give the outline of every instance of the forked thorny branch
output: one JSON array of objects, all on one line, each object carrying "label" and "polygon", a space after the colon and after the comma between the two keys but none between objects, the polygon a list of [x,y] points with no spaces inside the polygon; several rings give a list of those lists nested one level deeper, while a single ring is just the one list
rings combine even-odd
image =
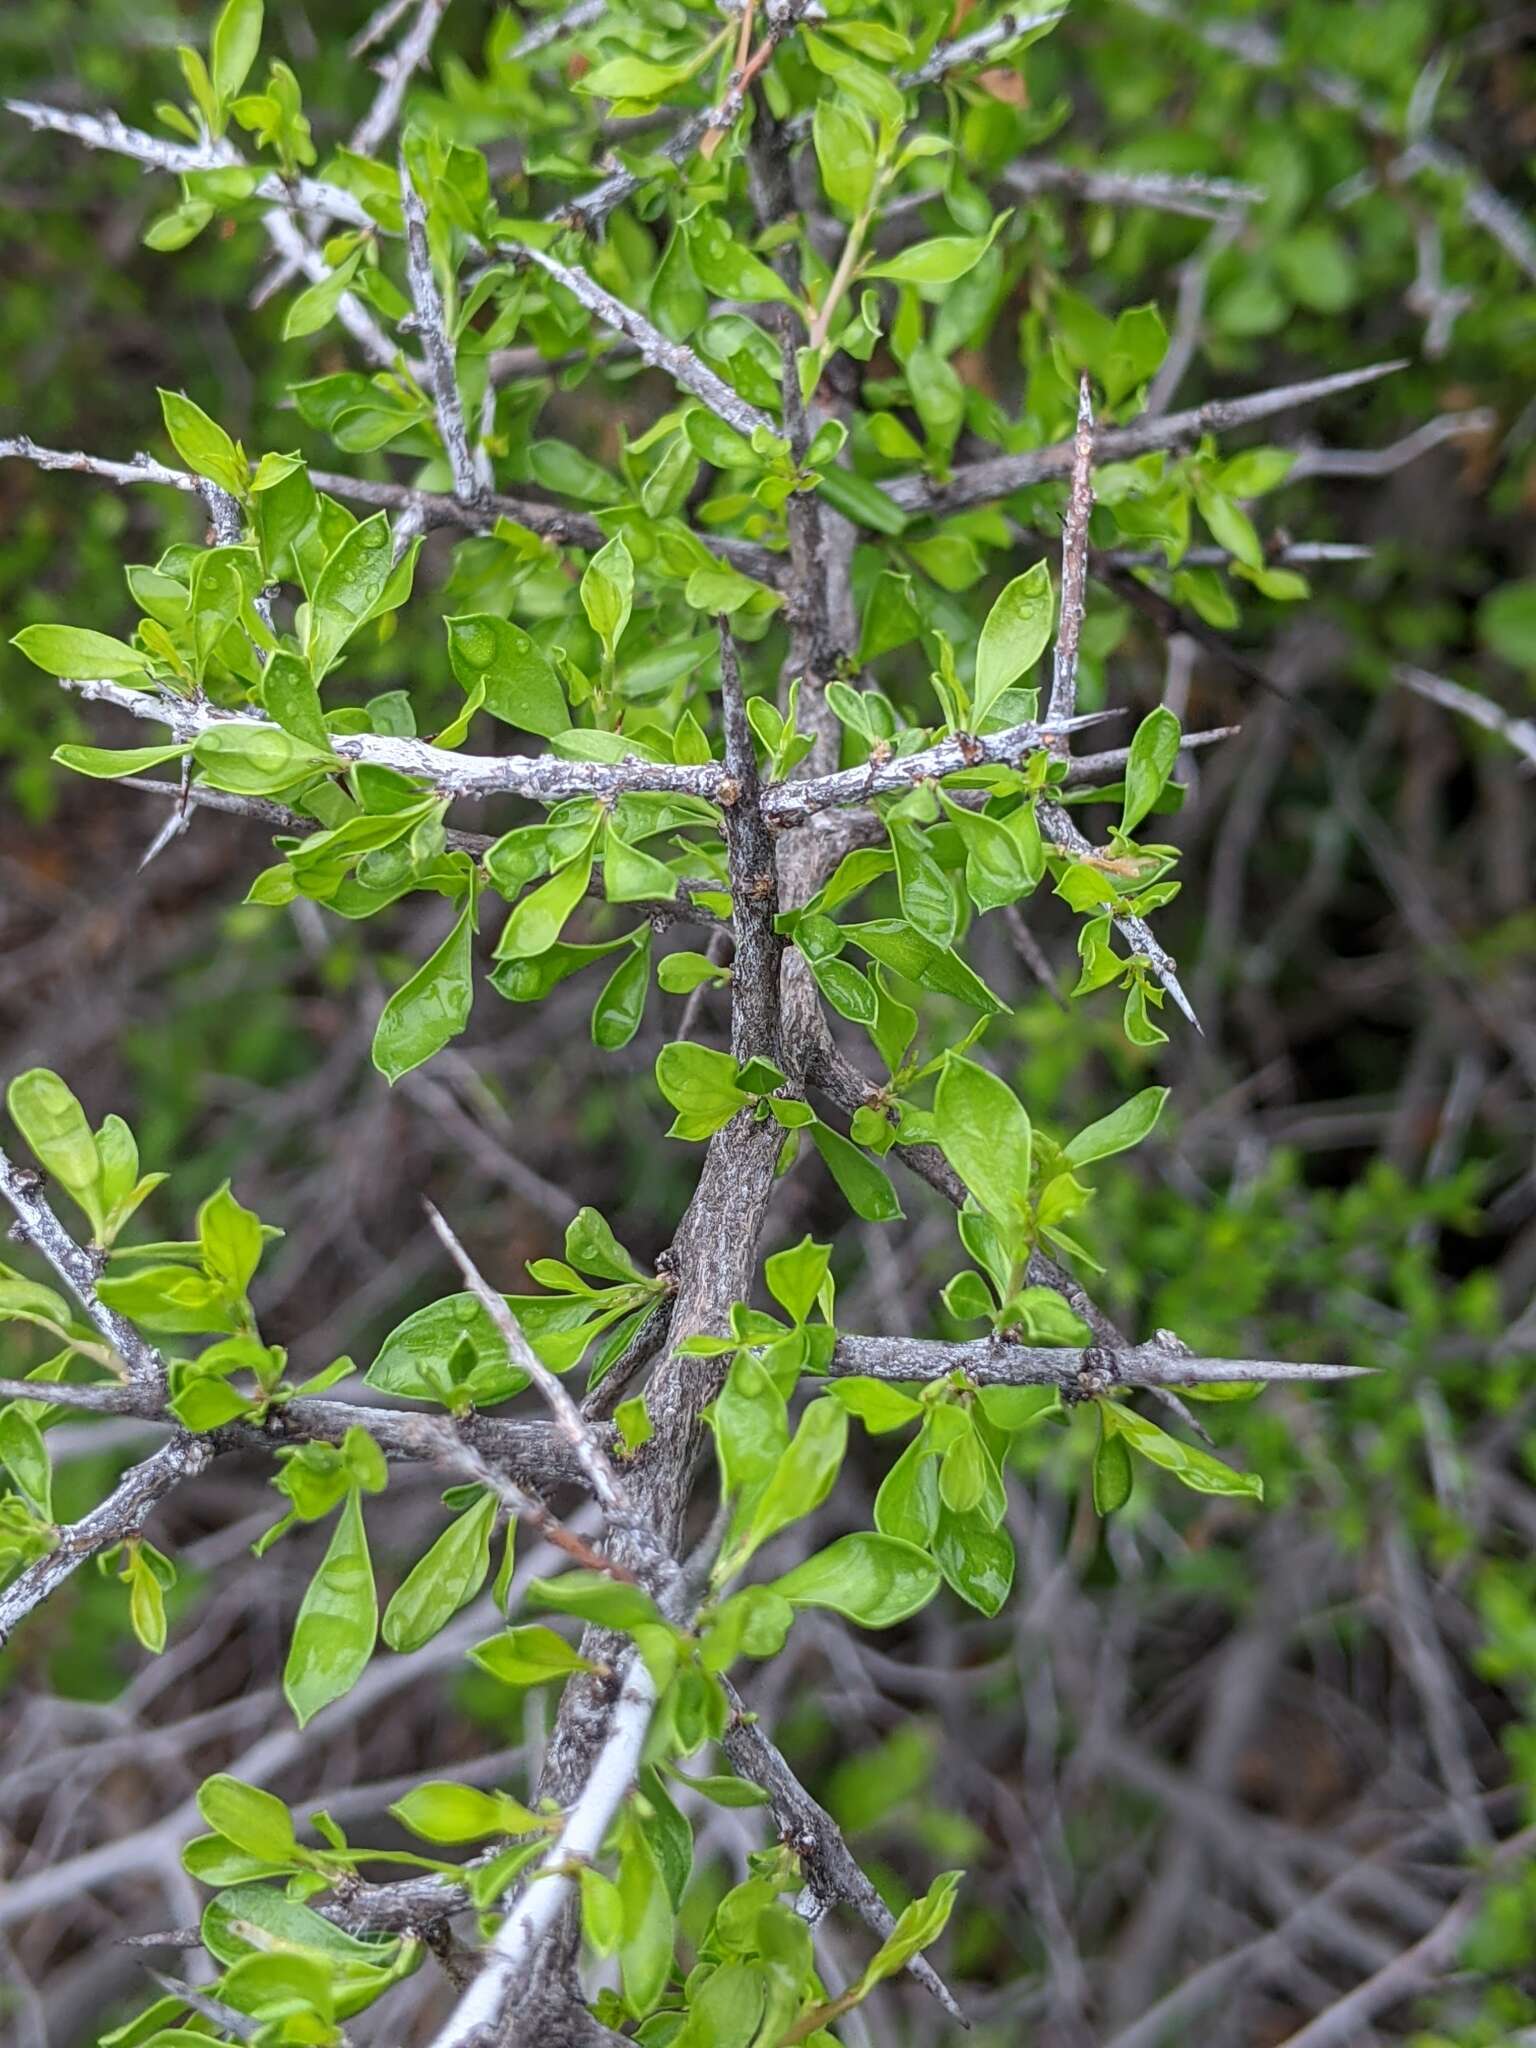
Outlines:
[{"label": "forked thorny branch", "polygon": [[[1061,478],[1069,484],[1047,712],[972,732],[956,718],[905,751],[881,741],[845,770],[830,687],[858,674],[850,593],[853,527],[801,478],[785,498],[782,546],[709,534],[699,548],[786,601],[790,643],[784,683],[807,748],[784,772],[765,774],[730,617],[717,618],[720,748],[707,761],[661,762],[636,751],[590,759],[559,752],[476,755],[415,738],[349,730],[326,735],[329,778],[360,768],[390,771],[433,798],[555,805],[663,796],[709,804],[720,821],[725,874],[644,901],[645,915],[729,929],[729,1053],[737,1074],[769,1073],[709,1135],[697,1182],[668,1252],[666,1332],[644,1384],[645,1434],[638,1442],[576,1406],[498,1289],[435,1210],[430,1223],[507,1356],[549,1411],[538,1421],[467,1412],[438,1416],[305,1395],[199,1432],[177,1421],[158,1352],[98,1291],[101,1260],[67,1233],[34,1175],[0,1155],[0,1188],[16,1217],[13,1237],[44,1259],[81,1308],[109,1377],[89,1384],[0,1381],[0,1398],[166,1426],[170,1437],[0,1591],[0,1641],[89,1558],[135,1537],[172,1489],[225,1456],[367,1436],[385,1459],[430,1465],[479,1484],[597,1579],[640,1590],[669,1628],[688,1634],[709,1608],[722,1528],[700,1543],[695,1522],[711,1411],[725,1387],[742,1305],[752,1301],[784,1140],[812,1095],[853,1117],[894,1114],[888,1093],[846,1055],[822,1006],[802,917],[852,850],[883,846],[894,805],[943,797],[962,818],[1039,761],[1052,771],[1036,809],[1048,857],[1113,877],[1134,857],[1091,843],[1062,799],[1132,773],[1134,746],[1073,758],[1072,737],[1104,717],[1076,711],[1095,466],[1194,445],[1204,436],[1364,386],[1396,366],[1387,363],[1117,426],[1096,422],[1086,373],[1073,437],[1048,447],[890,479],[882,496],[899,518],[949,514]],[[536,1796],[551,1819],[547,1846],[511,1890],[434,2048],[605,2037],[579,2033],[576,1912],[582,1889],[642,1771],[664,1681],[630,1637],[594,1620],[555,1722]],[[972,1400],[987,1390],[1036,1389],[1068,1407],[1207,1385],[1339,1380],[1354,1366],[1193,1356],[1170,1331],[1133,1343],[1041,1240],[1019,1259],[1019,1280],[1055,1295],[1089,1331],[1088,1345],[1028,1343],[1017,1326],[963,1344],[838,1332],[817,1361],[817,1391],[847,1383]],[[591,512],[498,493],[467,413],[424,201],[402,156],[400,190],[411,316],[452,491],[315,472],[318,487],[409,521],[483,535],[510,518],[556,545],[598,551],[610,537]],[[883,1941],[895,1922],[831,1818],[804,1787],[733,1688],[719,1744],[739,1774],[759,1787],[804,1879],[798,1907],[808,1921],[845,1905]],[[546,246],[475,245],[469,253],[548,280],[738,436],[781,439],[780,425],[693,349]],[[756,83],[777,46],[820,10],[781,3],[763,9],[761,44],[744,9],[737,64],[722,97],[688,117],[657,153],[679,165],[751,112],[762,189],[770,195],[804,129],[780,128]],[[218,708],[201,691],[75,669],[59,680],[81,696],[162,726],[185,757],[225,730],[282,729],[261,708]],[[378,237],[381,223],[349,190],[317,178],[263,172],[253,190],[280,258],[324,277],[306,223],[341,222]],[[170,173],[228,171],[244,161],[227,142],[161,142],[116,120],[12,102],[22,119]],[[438,1936],[476,1908],[468,1886],[442,1876],[348,1890],[345,1924]],[[204,488],[189,470],[44,449],[14,438],[0,453],[130,487]],[[317,819],[268,794],[157,781],[141,787],[307,838]],[[805,324],[788,312],[776,339],[783,355],[783,433],[796,466],[836,403],[800,391],[796,362]],[[364,140],[376,147],[391,128],[445,6],[423,0],[385,76]],[[1013,17],[938,46],[901,84],[920,91],[1053,17]],[[922,1127],[887,1139],[891,1157],[973,1218],[975,1187]],[[1133,904],[1111,891],[1107,914],[1136,961],[1194,1022],[1173,962]],[[643,180],[620,170],[560,214],[590,235]],[[1197,212],[1245,193],[1211,187],[1141,192]],[[528,56],[597,15],[581,4],[526,38]],[[494,844],[482,834],[445,829],[445,851],[475,867]],[[958,2020],[958,2003],[914,1946],[902,1962]],[[583,1495],[596,1533],[577,1534],[557,1503]],[[376,324],[354,301],[353,335],[379,361]],[[1174,753],[1225,735],[1179,734]]]}]

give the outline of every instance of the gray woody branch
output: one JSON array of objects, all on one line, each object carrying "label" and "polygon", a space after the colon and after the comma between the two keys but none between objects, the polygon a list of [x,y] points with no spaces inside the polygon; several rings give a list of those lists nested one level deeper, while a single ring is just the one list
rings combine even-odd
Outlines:
[{"label": "gray woody branch", "polygon": [[456,499],[472,505],[481,494],[469,446],[457,380],[454,345],[447,334],[444,305],[433,271],[427,235],[426,212],[402,153],[399,165],[399,180],[406,232],[408,271],[417,328],[422,337],[430,372],[437,420],[453,477]]},{"label": "gray woody branch", "polygon": [[[474,756],[454,753],[418,739],[336,734],[330,740],[338,762],[383,765],[427,782],[440,793],[455,798],[510,794],[541,803],[642,792],[689,795],[727,807],[737,801],[740,785],[722,761],[677,766],[634,759],[613,763],[565,760],[555,755]],[[1099,713],[1079,720],[1028,722],[982,737],[955,735],[912,754],[813,779],[772,784],[761,792],[762,813],[771,830],[784,831],[818,812],[837,809],[981,765],[1005,765],[1061,739],[1080,726],[1099,722]],[[138,717],[168,726],[176,740],[189,744],[216,726],[264,723],[253,713],[230,713],[190,700],[141,690],[110,680],[61,679],[61,686],[87,699],[110,703]]]},{"label": "gray woody branch", "polygon": [[12,1235],[36,1248],[80,1303],[89,1319],[122,1359],[134,1387],[158,1400],[164,1393],[164,1369],[158,1354],[128,1320],[102,1303],[95,1288],[100,1269],[99,1261],[76,1243],[55,1215],[42,1190],[41,1177],[16,1165],[0,1150],[0,1190],[17,1216]]},{"label": "gray woody branch", "polygon": [[[64,134],[87,147],[129,157],[147,167],[177,175],[246,166],[236,151],[224,144],[193,145],[160,138],[130,127],[114,113],[91,115],[17,99],[6,99],[4,107],[36,129]],[[304,176],[285,180],[274,171],[261,175],[252,196],[278,206],[327,216],[377,234],[379,226],[356,198],[339,186]]]},{"label": "gray woody branch", "polygon": [[[805,1893],[796,1908],[814,1924],[835,1904],[847,1903],[882,1941],[891,1932],[896,1920],[851,1851],[836,1822],[798,1780],[785,1758],[748,1710],[736,1688],[725,1678],[722,1683],[734,1717],[720,1744],[736,1772],[766,1792],[777,1831],[799,1858],[805,1878]],[[905,1967],[962,2027],[969,2023],[951,1991],[920,1952],[909,1958]]]},{"label": "gray woody branch", "polygon": [[1221,1359],[1188,1354],[1177,1339],[1162,1331],[1150,1341],[1120,1351],[1101,1346],[1079,1349],[1032,1347],[991,1337],[956,1344],[904,1337],[839,1336],[829,1370],[832,1377],[862,1376],[896,1382],[930,1382],[958,1370],[978,1385],[1053,1386],[1072,1398],[1091,1398],[1115,1388],[1175,1388],[1181,1386],[1338,1380],[1367,1375],[1371,1368],[1257,1359]]},{"label": "gray woody branch", "polygon": [[[453,525],[480,535],[492,533],[499,518],[509,518],[550,542],[597,550],[607,538],[595,518],[585,513],[496,492],[483,493],[472,502],[406,485],[312,469],[309,474],[316,488],[344,500],[399,512],[426,528]],[[127,463],[82,452],[44,448],[26,436],[0,438],[0,458],[21,458],[42,469],[91,475],[117,484],[161,486],[198,496],[203,479],[140,454]],[[713,535],[701,544],[756,580],[772,585],[784,577],[787,560],[752,542]]]},{"label": "gray woody branch", "polygon": [[[1407,367],[1401,358],[1229,399],[1214,400],[1180,413],[1146,417],[1126,427],[1104,430],[1095,437],[1095,458],[1101,462],[1129,459],[1141,454],[1199,440],[1203,435],[1235,428],[1372,383]],[[1075,439],[1019,455],[994,457],[958,467],[946,483],[915,475],[888,480],[881,488],[905,510],[950,512],[998,498],[1034,484],[1071,475],[1076,453]]]}]

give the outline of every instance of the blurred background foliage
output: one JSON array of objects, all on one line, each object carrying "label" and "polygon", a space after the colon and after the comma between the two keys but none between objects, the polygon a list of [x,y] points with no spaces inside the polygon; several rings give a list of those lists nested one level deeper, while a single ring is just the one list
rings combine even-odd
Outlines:
[{"label": "blurred background foliage", "polygon": [[[1152,299],[1193,345],[1178,404],[1401,355],[1401,373],[1268,431],[1303,459],[1265,506],[1268,531],[1372,550],[1310,571],[1309,597],[1160,620],[1119,589],[1093,594],[1085,694],[1243,732],[1185,766],[1185,893],[1160,919],[1206,1031],[1176,1030],[1156,1074],[1175,1090],[1158,1135],[1105,1185],[1089,1224],[1110,1307],[1139,1335],[1170,1326],[1197,1350],[1368,1363],[1379,1378],[1222,1411],[1223,1436],[1268,1483],[1267,1510],[1149,1497],[1098,1533],[1074,1436],[1043,1446],[1018,1535],[1022,1586],[997,1621],[930,1609],[897,1651],[815,1630],[775,1674],[786,1747],[894,1896],[921,1889],[937,1859],[974,1866],[951,1940],[978,2041],[1056,2047],[1536,2040],[1536,1878],[1518,1848],[1536,1817],[1536,1168],[1536,946],[1530,758],[1399,680],[1407,663],[1529,719],[1536,673],[1536,235],[1536,23],[1515,0],[1299,0],[1274,10],[1083,0],[1029,59],[1027,93],[1001,82],[976,145],[1001,173],[1032,160],[1241,179],[1267,194],[1235,226],[1047,192],[1026,195],[1029,258],[1002,305],[947,308],[967,384],[1013,407],[1041,324]],[[222,1177],[289,1234],[264,1271],[263,1329],[310,1360],[357,1355],[444,1283],[417,1204],[429,1191],[505,1269],[552,1250],[578,1199],[598,1205],[642,1257],[664,1248],[692,1167],[637,1107],[662,1031],[654,1013],[624,1056],[597,1058],[586,1031],[591,990],[567,984],[535,1013],[481,1003],[468,1038],[394,1095],[367,1066],[381,994],[435,942],[441,906],[406,906],[369,929],[237,904],[265,849],[259,829],[209,814],[142,874],[135,864],[159,821],[130,791],[60,777],[48,752],[85,729],[79,711],[7,647],[0,655],[0,1019],[7,1075],[43,1060],[67,1075],[93,1114],[129,1113],[148,1164],[176,1169],[155,1210],[169,1232]],[[348,364],[342,336],[283,342],[283,301],[252,310],[260,232],[213,230],[173,259],[142,246],[165,183],[5,121],[0,134],[0,431],[117,457],[164,452],[155,387],[185,388],[251,448],[312,448],[286,387]],[[158,1665],[133,1646],[119,1587],[82,1573],[0,1662],[13,1771],[0,1793],[0,1839],[26,1874],[147,1825],[253,1738],[308,1552],[256,1575],[234,1614],[205,1591],[269,1517],[261,1475],[222,1472],[179,1507],[180,1623]],[[193,532],[188,502],[0,463],[0,617],[129,628],[121,567]],[[164,0],[13,0],[0,14],[0,72],[11,91],[149,120],[207,10]],[[15,2041],[84,2042],[136,1991],[137,1964],[105,1938],[127,1923],[107,1881],[7,1927]],[[336,1738],[323,1780],[333,1812],[382,1813],[394,1776],[431,1762],[466,1773],[519,1732],[467,1676],[447,1703],[424,1688]],[[987,1041],[1041,1121],[1067,1131],[1148,1078],[1110,1009],[1065,1017],[1043,988]],[[936,1329],[953,1223],[913,1188],[903,1238],[845,1225],[835,1251],[848,1327]],[[417,92],[518,191],[508,133],[526,134],[539,100],[496,68],[499,8],[456,0]],[[324,148],[348,132],[373,84],[345,48],[366,7],[290,0],[268,10]],[[441,618],[476,559],[433,536],[413,604],[348,676],[364,692],[443,675]],[[58,1431],[63,1515],[95,1497],[136,1441],[132,1424]],[[601,456],[631,390],[625,367],[569,375],[559,430]],[[1401,1977],[1355,2031],[1316,2032],[1304,2018],[1387,1969]],[[433,1487],[390,1489],[398,1556],[415,1554]],[[786,1190],[786,1237],[837,1226],[815,1183]],[[878,2040],[933,2040],[931,2014],[890,1990]],[[701,1925],[737,1846],[724,1816],[691,1907]],[[1066,985],[1071,924],[1041,903],[1030,930]],[[1403,169],[1403,136],[1422,132],[1460,156]],[[1494,232],[1467,172],[1507,198]],[[1437,1967],[1415,1977],[1401,1953],[1435,1940]]]}]

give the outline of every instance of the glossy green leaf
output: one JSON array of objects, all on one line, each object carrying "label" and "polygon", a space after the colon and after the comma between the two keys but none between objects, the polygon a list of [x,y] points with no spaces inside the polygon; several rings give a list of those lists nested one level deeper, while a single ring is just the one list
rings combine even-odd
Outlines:
[{"label": "glossy green leaf", "polygon": [[931,1599],[940,1582],[940,1572],[929,1556],[912,1543],[874,1532],[857,1532],[841,1538],[773,1583],[772,1589],[796,1607],[812,1606],[832,1609],[863,1627],[884,1628],[910,1617]]},{"label": "glossy green leaf", "polygon": [[284,1673],[283,1690],[301,1728],[327,1705],[344,1696],[362,1675],[374,1647],[378,1619],[374,1580],[357,1487],[350,1488],[329,1547],[301,1602]]},{"label": "glossy green leaf", "polygon": [[432,1057],[462,1031],[468,1022],[473,996],[473,962],[472,955],[473,899],[472,892],[448,936],[417,972],[392,995],[380,1015],[372,1045],[372,1062],[391,1084]]},{"label": "glossy green leaf", "polygon": [[972,723],[979,729],[1000,697],[1031,670],[1050,641],[1054,612],[1054,597],[1048,566],[1043,560],[1005,586],[984,622],[978,643],[972,701]]},{"label": "glossy green leaf", "polygon": [[818,1120],[809,1126],[812,1141],[853,1212],[865,1221],[884,1222],[899,1219],[904,1213],[892,1182],[884,1170],[847,1138]]},{"label": "glossy green leaf", "polygon": [[952,1055],[941,1070],[935,1101],[936,1131],[941,1148],[985,1212],[1007,1232],[1016,1234],[1027,1221],[1032,1150],[1032,1132],[1029,1118],[1012,1090],[1000,1078],[974,1062]]},{"label": "glossy green leaf", "polygon": [[450,661],[455,676],[467,695],[483,686],[485,710],[506,724],[547,737],[567,730],[571,724],[566,698],[552,663],[527,632],[509,620],[488,614],[470,614],[446,618]]},{"label": "glossy green leaf", "polygon": [[1170,1091],[1164,1087],[1153,1087],[1141,1091],[1114,1111],[1078,1132],[1063,1149],[1063,1159],[1074,1168],[1127,1150],[1142,1142],[1155,1127]]},{"label": "glossy green leaf", "polygon": [[415,1565],[390,1600],[383,1617],[382,1636],[388,1647],[406,1653],[429,1641],[480,1590],[489,1571],[491,1543],[497,1516],[496,1497],[488,1490],[444,1530]]},{"label": "glossy green leaf", "polygon": [[122,679],[142,678],[151,666],[148,654],[108,635],[89,629],[64,625],[33,624],[24,628],[11,641],[30,661],[50,675],[69,680]]}]

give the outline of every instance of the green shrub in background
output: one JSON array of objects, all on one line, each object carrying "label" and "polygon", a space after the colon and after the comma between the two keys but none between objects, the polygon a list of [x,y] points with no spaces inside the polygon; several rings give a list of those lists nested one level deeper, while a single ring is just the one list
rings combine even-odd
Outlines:
[{"label": "green shrub in background", "polygon": [[[108,481],[52,480],[14,563],[15,645],[37,671],[156,730],[72,722],[53,760],[93,780],[159,774],[157,860],[203,809],[254,816],[277,834],[234,926],[258,964],[286,916],[345,994],[421,898],[431,939],[389,963],[365,1087],[417,1090],[486,1035],[586,1032],[593,1055],[555,1113],[606,1130],[705,1147],[691,1200],[641,1195],[653,1267],[585,1200],[526,1291],[500,1295],[433,1210],[465,1290],[418,1306],[373,1355],[291,1358],[252,1305],[274,1230],[218,1185],[185,1239],[151,1239],[137,1211],[173,1218],[121,1120],[92,1123],[48,1066],[11,1082],[11,1119],[80,1226],[68,1233],[27,1167],[3,1169],[20,1231],[74,1298],[17,1269],[0,1298],[52,1400],[12,1387],[3,1430],[7,1629],[92,1555],[121,1583],[137,1640],[163,1650],[175,1563],[142,1532],[156,1503],[226,1457],[274,1448],[283,1509],[257,1549],[317,1522],[330,1532],[287,1626],[283,1691],[307,1745],[397,1657],[426,1650],[488,1583],[508,1625],[470,1645],[479,1713],[563,1685],[545,1765],[513,1794],[424,1772],[388,1809],[417,1847],[364,1847],[227,1770],[203,1778],[184,1868],[214,1891],[199,1933],[214,1972],[106,2039],[340,2040],[411,2005],[443,2044],[474,2039],[823,2040],[903,1969],[958,2015],[928,1962],[985,1837],[935,1791],[916,1886],[845,1844],[884,1816],[848,1759],[816,1803],[727,1675],[790,1658],[821,1610],[878,1630],[943,1611],[1004,1622],[1023,1534],[1082,1569],[1092,1514],[1121,1517],[1105,1561],[1158,1557],[1157,1603],[1196,1602],[1221,1628],[1286,1580],[1232,1522],[1265,1493],[1336,1561],[1377,1560],[1456,1840],[1495,1874],[1455,2026],[1520,2025],[1521,1836],[1482,1791],[1491,1734],[1521,1777],[1526,1582],[1469,1478],[1520,1445],[1522,1343],[1497,1272],[1437,1262],[1511,1175],[1512,1140],[1481,1096],[1529,1058],[1517,1013],[1526,907],[1496,880],[1476,924],[1448,924],[1376,808],[1368,693],[1412,691],[1529,753],[1529,726],[1498,701],[1530,654],[1528,590],[1497,523],[1520,504],[1530,424],[1511,412],[1532,309],[1530,229],[1441,129],[1463,115],[1427,9],[1376,10],[1362,35],[1326,10],[1190,29],[1150,5],[959,23],[931,8],[592,11],[532,21],[427,3],[390,13],[380,88],[345,145],[343,46],[282,51],[259,6],[232,0],[170,86],[129,77],[108,23],[99,98],[143,82],[142,128],[48,101],[13,105],[22,120],[161,173],[142,237],[157,269],[234,299],[264,267],[263,382],[231,405],[198,355],[129,390],[152,460],[115,470],[118,445],[59,462],[32,420],[0,452]],[[1308,1192],[1282,1149],[1257,1174],[1197,1120],[1266,999],[1296,1001],[1355,841],[1452,997],[1425,1059],[1453,1062],[1427,1187],[1384,1164],[1337,1193]],[[1285,666],[1262,738],[1300,746],[1309,822],[1259,846],[1273,921],[1238,956],[1230,903],[1245,795],[1182,898],[1183,812],[1213,759],[1184,724],[1191,647],[1253,681],[1264,640]],[[1391,519],[1367,567],[1339,478],[1411,475],[1414,456],[1460,444],[1491,474],[1491,530],[1419,571],[1437,535]],[[79,1412],[175,1420],[172,1437],[61,1523],[47,1438]],[[1300,2042],[1397,2006],[1451,1972],[1482,1895],[1474,1878],[1413,1968],[1339,1999],[1303,1982]],[[1115,1910],[1053,1932],[1055,1847],[1025,1885],[1043,1949],[1040,2039],[1091,2023],[1076,1944],[1111,1932]],[[1134,1893],[1097,2002],[1130,2039],[1179,2038],[1185,1992],[1147,1965]],[[393,1462],[440,1468],[449,1513],[381,1600],[371,1550]],[[943,1339],[857,1329],[883,1233]],[[1018,1972],[985,1907],[960,1906],[955,1955],[1013,2028]],[[766,1805],[743,1883],[689,1878],[701,1815]],[[16,792],[69,805],[44,765],[58,697],[17,684]],[[1151,631],[1170,640],[1167,688],[1124,739],[1096,728]],[[1501,1703],[1460,1702],[1423,1573],[1444,1567],[1479,1637],[1449,1636]],[[293,1070],[290,1003],[257,970],[250,1073]],[[946,1750],[914,1722],[878,1752],[896,1794],[942,1784]],[[1042,917],[1078,960],[1065,1023],[1021,973]],[[1399,1087],[1391,1059],[1346,1007],[1339,1092]],[[959,1245],[902,1226],[904,1169],[955,1205]],[[836,1905],[874,1932],[855,1965],[831,1972],[811,1930]],[[1360,448],[1240,434],[1319,404]],[[72,530],[65,604],[40,544],[64,503],[110,507]],[[1264,1382],[1379,1370],[1322,1400],[1244,1403]],[[1216,1044],[1186,1051],[1171,1122],[1151,1065],[1200,1015]],[[1322,662],[1349,670],[1351,694],[1294,711],[1329,610]],[[784,1200],[810,1183],[826,1239],[779,1228]],[[150,1106],[175,1126],[174,1080],[148,1052]],[[1120,1157],[1145,1143],[1175,1189],[1150,1188]],[[126,609],[101,597],[134,521]],[[55,326],[57,294],[40,287],[14,317]],[[1192,406],[1196,362],[1238,395]],[[1381,1618],[1341,1590],[1343,1636]],[[514,1576],[513,1525],[548,1546]],[[73,378],[47,380],[76,443]],[[1490,1050],[1451,1059],[1468,1017]],[[1448,652],[1484,687],[1425,670]],[[1013,1678],[984,1697],[1018,1722]],[[88,236],[59,269],[101,264]]]}]

